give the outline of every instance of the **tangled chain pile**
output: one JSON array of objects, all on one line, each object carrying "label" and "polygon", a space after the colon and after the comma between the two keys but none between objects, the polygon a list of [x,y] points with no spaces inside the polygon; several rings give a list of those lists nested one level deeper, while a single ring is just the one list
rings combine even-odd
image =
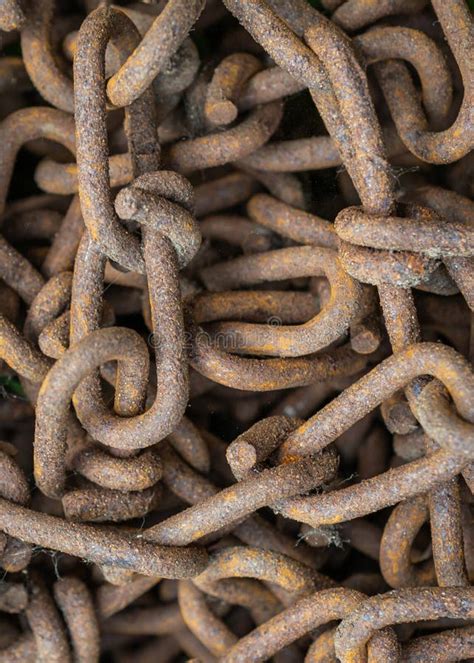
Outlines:
[{"label": "tangled chain pile", "polygon": [[0,567],[0,661],[92,662],[244,661],[376,663],[474,660],[474,374],[474,206],[472,202],[474,161],[474,22],[466,0],[172,0],[114,4],[89,0],[0,0],[0,221]]}]

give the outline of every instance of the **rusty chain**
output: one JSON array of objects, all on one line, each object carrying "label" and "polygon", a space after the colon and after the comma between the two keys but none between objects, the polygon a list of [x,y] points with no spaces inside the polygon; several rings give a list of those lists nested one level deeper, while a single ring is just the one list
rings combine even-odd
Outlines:
[{"label": "rusty chain", "polygon": [[474,660],[474,373],[474,228],[473,181],[474,113],[473,16],[466,0],[159,0],[114,3],[106,0],[0,0],[0,427],[0,663],[21,661],[145,663],[149,661],[357,663]]}]

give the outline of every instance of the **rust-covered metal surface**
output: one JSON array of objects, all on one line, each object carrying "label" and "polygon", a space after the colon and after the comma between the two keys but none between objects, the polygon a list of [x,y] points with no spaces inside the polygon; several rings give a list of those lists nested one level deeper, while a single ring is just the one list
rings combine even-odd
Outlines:
[{"label": "rust-covered metal surface", "polygon": [[120,0],[0,0],[0,662],[115,663],[230,662],[323,663],[441,663],[474,660],[474,202],[474,90],[472,1],[460,0]]}]

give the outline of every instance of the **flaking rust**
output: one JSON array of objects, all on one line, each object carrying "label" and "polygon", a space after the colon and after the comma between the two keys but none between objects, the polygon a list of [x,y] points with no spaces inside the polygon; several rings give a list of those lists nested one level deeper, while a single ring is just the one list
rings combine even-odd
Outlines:
[{"label": "flaking rust", "polygon": [[145,663],[149,661],[362,663],[474,660],[474,500],[474,206],[471,201],[474,130],[473,17],[465,0],[292,0],[175,0],[114,3],[96,0],[62,3],[51,0],[0,0],[0,641],[0,663],[17,661]]}]

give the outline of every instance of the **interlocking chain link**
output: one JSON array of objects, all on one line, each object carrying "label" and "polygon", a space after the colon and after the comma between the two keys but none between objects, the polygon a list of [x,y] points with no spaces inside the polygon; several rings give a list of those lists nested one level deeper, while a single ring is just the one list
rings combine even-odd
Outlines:
[{"label": "interlocking chain link", "polygon": [[215,661],[340,662],[454,661],[474,658],[474,501],[474,238],[473,171],[474,123],[473,16],[466,0],[153,0],[116,5],[109,1],[0,0],[0,463],[0,661]]}]

